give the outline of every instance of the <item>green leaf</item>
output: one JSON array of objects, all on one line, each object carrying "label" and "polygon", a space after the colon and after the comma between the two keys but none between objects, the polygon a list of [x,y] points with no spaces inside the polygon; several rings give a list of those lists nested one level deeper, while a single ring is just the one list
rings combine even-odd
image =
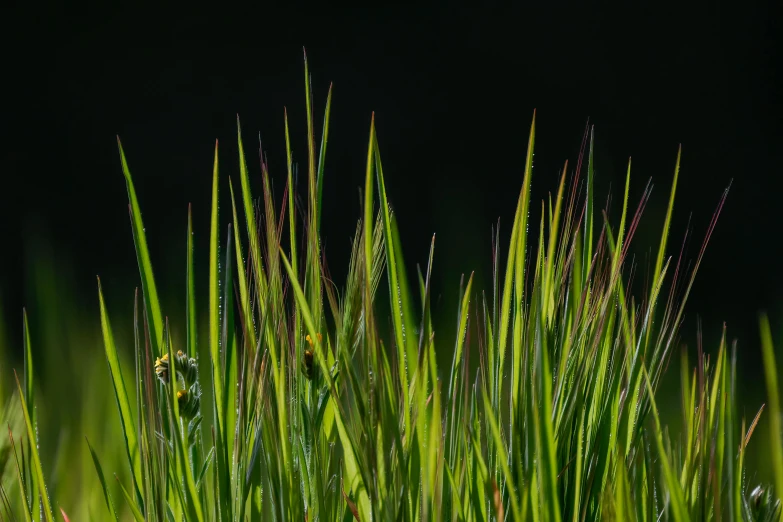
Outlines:
[{"label": "green leaf", "polygon": [[119,480],[119,479],[115,474],[115,478],[120,486],[122,492],[131,511],[136,522],[145,522],[143,515],[133,501],[130,495],[123,485]]},{"label": "green leaf", "polygon": [[[675,169],[670,194],[668,205],[655,266],[653,273],[652,289],[659,285],[658,278],[662,279],[663,275],[661,271],[663,264],[673,210],[679,174],[682,147],[679,146],[675,165]],[[645,344],[649,343],[649,336],[652,329],[648,329],[646,335]],[[654,301],[648,313],[652,316],[654,311]]]},{"label": "green leaf", "polygon": [[[37,444],[30,445],[30,457],[32,460],[32,464],[34,475],[34,479],[37,484],[37,488],[43,501],[43,511],[47,522],[53,522],[54,519],[46,487]],[[21,402],[29,440],[35,441],[35,430],[30,417],[28,406],[25,399],[23,390],[15,371],[14,371],[19,395]]]},{"label": "green leaf", "polygon": [[654,393],[647,370],[643,367],[643,372],[651,404],[651,408],[655,422],[655,431],[653,435],[659,452],[661,465],[663,471],[664,479],[668,488],[672,512],[676,522],[690,522],[690,517],[688,511],[679,482],[671,466],[669,454],[666,451],[663,441],[663,434],[658,411],[654,397]]},{"label": "green leaf", "polygon": [[197,340],[196,306],[195,297],[195,282],[193,252],[194,254],[192,216],[191,206],[189,203],[188,210],[187,243],[186,292],[186,325],[187,337],[186,342],[188,356],[198,359]]},{"label": "green leaf", "polygon": [[87,439],[85,438],[101,485],[103,492],[105,501],[109,512],[116,521],[119,522],[119,518],[117,514],[108,489],[103,471],[97,455]]},{"label": "green leaf", "polygon": [[209,343],[212,362],[213,391],[217,408],[216,414],[217,426],[224,441],[227,435],[225,423],[223,391],[224,387],[222,375],[222,368],[220,354],[220,310],[219,281],[219,244],[218,199],[218,152],[216,143],[213,167],[211,219],[210,224],[209,285]]},{"label": "green leaf", "polygon": [[146,238],[145,228],[142,219],[141,212],[134,186],[124,152],[118,136],[117,140],[122,168],[126,181],[130,210],[132,229],[141,279],[144,300],[151,327],[150,332],[155,354],[162,355],[161,347],[163,327],[163,318],[161,310]]},{"label": "green leaf", "polygon": [[[769,321],[766,315],[761,315],[760,322],[761,342],[767,390],[769,413],[770,447],[776,494],[780,496],[783,491],[783,434],[783,428],[781,424],[783,416],[781,408],[774,349]],[[783,521],[783,508],[781,508],[781,516]]]},{"label": "green leaf", "polygon": [[[34,360],[32,354],[32,347],[28,319],[26,309],[23,309],[24,358],[24,376],[25,400],[31,409],[29,412],[33,427],[37,426],[37,415],[35,407],[34,382]],[[36,481],[32,480],[33,474],[32,464],[29,459],[25,463],[24,475],[28,477],[29,497],[31,501],[33,513],[40,511],[40,493]],[[31,453],[33,445],[37,444],[36,439],[28,439],[26,444],[28,455]]]},{"label": "green leaf", "polygon": [[[511,501],[512,511],[515,520],[522,520],[522,514],[517,491],[511,470],[508,464],[508,457],[493,410],[485,389],[482,386],[485,413],[485,417],[488,422],[491,434],[494,440],[495,450],[497,450],[498,460],[509,495]],[[479,456],[478,451],[475,455]]]},{"label": "green leaf", "polygon": [[322,193],[324,177],[325,159],[328,137],[330,113],[332,94],[332,85],[330,85],[327,98],[321,142],[319,152],[318,166],[317,183],[317,207],[318,211],[317,216],[317,222],[319,226],[319,231],[320,233],[322,202]]},{"label": "green leaf", "polygon": [[138,493],[142,480],[140,458],[136,429],[123,377],[110,323],[103,296],[100,279],[98,277],[98,284],[101,324],[105,351],[112,381],[124,436],[128,461],[131,469],[135,488]]},{"label": "green leaf", "polygon": [[215,453],[215,449],[213,445],[210,450],[205,459],[201,469],[198,476],[196,483],[196,487],[201,490],[201,485],[204,477],[210,465],[214,459]]}]

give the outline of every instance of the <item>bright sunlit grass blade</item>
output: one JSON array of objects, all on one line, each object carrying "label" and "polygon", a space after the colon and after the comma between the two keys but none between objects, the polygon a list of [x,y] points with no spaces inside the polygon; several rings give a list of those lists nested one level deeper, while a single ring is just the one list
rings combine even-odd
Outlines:
[{"label": "bright sunlit grass blade", "polygon": [[223,383],[221,367],[220,346],[220,320],[221,314],[219,272],[219,231],[218,198],[218,152],[216,144],[213,167],[210,232],[209,269],[209,346],[212,362],[213,391],[217,408],[216,416],[217,426],[224,440],[226,436],[226,429],[223,408],[224,403],[223,396]]},{"label": "bright sunlit grass blade", "polygon": [[[502,376],[504,372],[504,366],[507,340],[509,328],[509,314],[510,310],[513,284],[513,292],[516,297],[512,324],[516,329],[514,339],[517,343],[512,354],[511,407],[512,411],[516,412],[519,406],[520,378],[522,355],[521,347],[518,343],[522,319],[522,304],[524,296],[524,289],[528,215],[532,178],[535,137],[535,110],[530,128],[524,174],[512,230],[504,284],[503,288],[501,310],[498,329],[495,336],[498,340],[498,370],[495,375]],[[496,382],[495,395],[499,397],[499,386]],[[514,421],[509,424],[513,425]]]},{"label": "bright sunlit grass blade", "polygon": [[409,370],[416,360],[415,349],[416,342],[411,335],[405,335],[407,318],[404,314],[403,280],[404,276],[400,271],[404,269],[398,265],[398,255],[395,250],[398,246],[392,230],[392,216],[386,196],[385,184],[376,140],[373,149],[375,153],[375,164],[378,186],[379,203],[383,220],[386,251],[387,276],[389,284],[390,303],[392,314],[392,322],[397,353],[398,370],[401,383],[403,400],[404,432],[407,445],[411,444],[413,440],[410,413],[411,400],[409,390],[411,377]]},{"label": "bright sunlit grass blade", "polygon": [[[658,285],[658,278],[662,278],[661,270],[663,265],[668,238],[671,220],[673,213],[674,204],[679,175],[682,147],[680,146],[678,150],[673,180],[672,182],[665,220],[662,232],[653,275],[652,285],[653,289]],[[647,329],[645,344],[648,344],[651,329]],[[650,307],[650,316],[654,315],[654,307],[655,303],[653,302]]]},{"label": "bright sunlit grass blade", "polygon": [[468,325],[468,316],[470,308],[470,303],[473,280],[473,274],[471,274],[464,292],[462,296],[459,315],[459,321],[457,329],[457,337],[454,356],[454,360],[452,365],[449,386],[449,391],[448,395],[451,396],[456,383],[455,381],[462,361],[462,355],[465,344]]},{"label": "bright sunlit grass blade", "polygon": [[155,349],[154,353],[161,356],[160,345],[162,341],[163,319],[161,310],[146,238],[146,230],[143,223],[141,212],[134,186],[122,145],[118,136],[117,140],[123,173],[126,180],[132,229],[136,250],[141,279],[144,300],[148,317],[151,322],[151,328],[150,332]]},{"label": "bright sunlit grass blade", "polygon": [[364,283],[363,307],[366,337],[369,351],[374,351],[375,347],[373,335],[374,331],[372,308],[372,294],[371,285],[367,284],[373,271],[373,195],[374,191],[373,184],[373,168],[375,137],[374,113],[371,120],[366,166],[364,193],[363,223],[364,251]]}]

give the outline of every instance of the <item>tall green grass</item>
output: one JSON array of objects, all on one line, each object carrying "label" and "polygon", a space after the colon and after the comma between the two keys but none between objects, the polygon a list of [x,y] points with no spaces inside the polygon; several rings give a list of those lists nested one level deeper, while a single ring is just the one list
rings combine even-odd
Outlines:
[{"label": "tall green grass", "polygon": [[[650,194],[649,183],[638,202],[629,202],[630,161],[618,224],[595,203],[592,129],[573,170],[565,164],[555,193],[539,204],[531,199],[536,116],[531,124],[520,194],[506,252],[498,229],[493,232],[492,287],[481,291],[470,277],[460,285],[454,347],[438,344],[430,312],[434,238],[427,261],[416,274],[407,274],[396,218],[388,200],[378,138],[372,121],[368,138],[363,214],[356,227],[346,283],[339,291],[329,277],[321,249],[320,226],[331,96],[327,97],[320,142],[316,141],[310,79],[305,59],[308,154],[303,198],[297,199],[286,116],[287,181],[282,199],[274,197],[268,165],[262,161],[260,180],[248,172],[239,123],[239,190],[220,194],[221,165],[216,144],[213,168],[206,337],[200,337],[196,309],[192,218],[188,210],[185,318],[167,317],[159,299],[140,206],[125,151],[119,146],[141,283],[134,305],[133,337],[117,344],[104,297],[112,290],[97,281],[101,334],[122,437],[102,445],[86,442],[97,488],[83,494],[100,503],[100,512],[82,510],[83,519],[155,521],[303,520],[462,521],[485,520],[577,521],[589,520],[780,520],[783,467],[779,395],[774,350],[767,320],[760,321],[769,400],[767,412],[741,419],[735,348],[723,337],[714,358],[705,355],[699,339],[695,363],[677,343],[684,307],[728,190],[722,193],[692,269],[668,240],[680,166],[679,152],[654,265],[644,285],[633,281],[639,267],[628,252]],[[36,437],[34,363],[25,320],[25,370],[4,414],[14,420],[10,450],[2,445],[3,485],[0,491],[0,520],[53,520],[79,504],[79,498],[50,500]],[[775,487],[751,488],[744,468],[746,450],[761,414],[771,416],[769,446],[775,469]],[[683,430],[674,436],[662,425],[655,395],[671,357],[680,356]],[[116,482],[102,456],[123,454],[125,470]],[[388,287],[390,317],[380,315],[375,296],[382,280]],[[175,345],[171,324],[184,322],[185,344]],[[451,367],[438,369],[437,353],[451,353]],[[199,358],[199,342],[207,345],[208,357]],[[390,323],[390,335],[382,335],[381,323]],[[122,353],[118,346],[133,346],[132,353]],[[251,190],[260,184],[260,202]]]}]

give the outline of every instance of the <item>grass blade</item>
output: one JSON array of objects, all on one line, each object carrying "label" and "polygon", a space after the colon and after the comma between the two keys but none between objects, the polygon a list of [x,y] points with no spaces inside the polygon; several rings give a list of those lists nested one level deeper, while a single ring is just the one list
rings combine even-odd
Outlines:
[{"label": "grass blade", "polygon": [[98,284],[101,324],[105,351],[109,367],[123,431],[128,459],[131,470],[136,492],[140,495],[140,486],[142,482],[140,458],[136,429],[123,377],[111,327],[103,296],[100,278],[98,278]]},{"label": "grass blade", "polygon": [[671,467],[670,458],[665,448],[663,440],[663,432],[651,382],[647,370],[643,367],[643,371],[651,405],[651,409],[655,422],[655,433],[653,434],[660,456],[660,461],[670,497],[671,507],[675,522],[690,522],[690,517],[688,511],[679,482]]},{"label": "grass blade", "polygon": [[107,507],[115,521],[119,522],[119,518],[117,514],[109,492],[101,465],[97,455],[87,439],[85,438],[102,488]]},{"label": "grass blade", "polygon": [[150,333],[153,341],[153,345],[156,349],[155,353],[162,356],[161,347],[163,328],[163,318],[161,310],[146,238],[146,234],[136,193],[125,155],[119,137],[117,137],[118,146],[123,173],[126,180],[131,219],[132,229],[140,273],[144,300],[148,317],[151,322],[152,329]]},{"label": "grass blade", "polygon": [[119,479],[115,474],[115,478],[120,486],[122,492],[131,511],[136,522],[145,522],[143,515],[133,501],[130,495],[124,486],[119,480]]},{"label": "grass blade", "polygon": [[[32,354],[32,347],[27,312],[23,309],[24,358],[24,383],[26,403],[32,408],[29,412],[33,427],[37,426],[37,415],[35,407],[34,392],[34,360]],[[29,459],[25,463],[25,468],[24,473],[27,478],[28,498],[30,499],[33,513],[40,511],[40,494],[36,480],[32,480],[33,474],[32,464]],[[27,454],[30,455],[32,450],[32,446],[38,442],[34,439],[27,439]]]},{"label": "grass blade", "polygon": [[[50,502],[45,484],[43,472],[38,449],[36,444],[32,444],[30,451],[34,475],[34,479],[37,483],[37,487],[43,502],[43,510],[46,522],[53,522],[54,520]],[[31,441],[35,441],[35,430],[30,417],[28,406],[25,399],[23,390],[15,371],[14,372],[20,399],[21,400],[28,437]]]},{"label": "grass blade", "polygon": [[[769,408],[770,446],[772,464],[774,475],[775,489],[778,496],[783,492],[783,428],[781,424],[783,416],[781,408],[774,349],[769,321],[766,315],[761,315],[760,322],[761,342],[766,381]],[[781,508],[781,521],[783,521],[783,508]]]}]

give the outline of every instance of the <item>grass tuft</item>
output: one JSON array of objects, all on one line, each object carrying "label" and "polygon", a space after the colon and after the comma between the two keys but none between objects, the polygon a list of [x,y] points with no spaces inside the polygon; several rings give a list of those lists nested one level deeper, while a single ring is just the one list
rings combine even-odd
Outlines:
[{"label": "grass tuft", "polygon": [[[695,364],[685,348],[680,360],[682,430],[673,434],[663,425],[656,395],[676,344],[687,298],[729,189],[722,192],[695,263],[671,253],[668,246],[682,151],[678,150],[667,210],[653,267],[639,267],[630,247],[652,190],[649,182],[638,201],[631,201],[632,171],[628,162],[619,221],[595,196],[594,129],[587,128],[575,168],[565,163],[554,192],[540,203],[532,200],[535,112],[530,126],[521,188],[509,238],[494,229],[492,287],[482,290],[472,274],[460,281],[453,348],[439,343],[431,316],[431,282],[435,237],[424,270],[408,278],[396,214],[388,198],[374,113],[370,120],[362,213],[356,227],[347,278],[341,288],[330,278],[321,242],[321,226],[332,89],[328,90],[322,122],[316,124],[309,64],[304,58],[307,151],[304,193],[297,197],[288,118],[285,112],[286,168],[283,194],[275,194],[272,176],[259,143],[260,173],[248,170],[241,126],[237,120],[239,192],[220,193],[222,158],[215,143],[211,188],[205,357],[199,358],[196,293],[198,256],[191,207],[187,212],[185,342],[177,346],[177,318],[163,315],[140,208],[123,147],[119,148],[140,275],[130,336],[132,352],[116,343],[100,279],[98,283],[99,318],[109,372],[102,374],[114,393],[122,439],[87,446],[94,486],[73,518],[174,522],[275,520],[340,521],[538,521],[782,520],[783,462],[780,396],[772,337],[766,317],[760,323],[768,402],[748,424],[741,416],[736,369],[736,346],[729,348],[725,332],[713,358],[704,352],[699,331]],[[0,519],[54,520],[37,438],[35,368],[26,313],[24,386],[17,380],[18,421],[9,430],[11,445],[0,445]],[[774,472],[774,487],[751,485],[744,458],[763,411],[770,419],[768,449]],[[377,290],[383,278],[388,286],[388,317],[381,316]],[[635,294],[634,273],[651,269],[641,300]],[[226,217],[217,210],[222,199],[231,199],[231,214]],[[444,373],[438,370],[439,352],[452,361]],[[25,443],[13,442],[23,424]],[[107,482],[104,469],[116,476]]]}]

